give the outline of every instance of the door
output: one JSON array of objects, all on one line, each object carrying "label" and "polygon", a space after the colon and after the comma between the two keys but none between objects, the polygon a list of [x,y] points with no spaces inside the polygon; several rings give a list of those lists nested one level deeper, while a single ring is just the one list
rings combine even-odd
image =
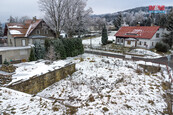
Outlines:
[{"label": "door", "polygon": [[2,55],[0,55],[0,64],[2,64]]},{"label": "door", "polygon": [[26,40],[22,40],[22,46],[26,46],[25,41]]}]

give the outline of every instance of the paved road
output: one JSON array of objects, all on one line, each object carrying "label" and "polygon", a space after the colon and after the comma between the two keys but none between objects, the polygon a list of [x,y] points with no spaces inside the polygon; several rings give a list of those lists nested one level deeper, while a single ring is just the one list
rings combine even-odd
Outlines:
[{"label": "paved road", "polygon": [[[168,60],[167,57],[164,57],[152,59],[143,58],[137,57],[132,57],[132,60],[137,61],[141,61],[139,60],[143,61],[156,63],[161,64],[168,64]],[[114,54],[105,52],[89,51],[87,50],[84,52],[87,53],[99,55],[113,57],[118,58],[125,59],[125,56],[123,55]],[[169,65],[173,70],[173,55],[171,55],[171,59],[172,59],[169,63]]]}]

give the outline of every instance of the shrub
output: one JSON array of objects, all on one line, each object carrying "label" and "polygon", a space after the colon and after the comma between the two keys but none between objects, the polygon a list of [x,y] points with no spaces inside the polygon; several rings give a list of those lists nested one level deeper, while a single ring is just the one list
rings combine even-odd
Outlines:
[{"label": "shrub", "polygon": [[168,52],[169,50],[169,45],[166,44],[162,42],[158,42],[155,47],[157,51],[162,52]]},{"label": "shrub", "polygon": [[9,65],[9,63],[6,58],[3,64],[5,65]]},{"label": "shrub", "polygon": [[35,61],[36,59],[35,55],[34,48],[31,48],[30,57],[29,56],[29,61]]}]

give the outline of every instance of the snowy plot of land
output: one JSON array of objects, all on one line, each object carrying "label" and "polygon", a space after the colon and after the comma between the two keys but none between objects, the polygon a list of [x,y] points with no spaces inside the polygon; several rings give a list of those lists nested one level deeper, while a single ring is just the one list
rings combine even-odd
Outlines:
[{"label": "snowy plot of land", "polygon": [[10,33],[13,35],[22,34],[24,33],[19,32],[21,31],[15,30],[10,30]]},{"label": "snowy plot of land", "polygon": [[148,50],[142,49],[134,49],[128,53],[132,54],[141,55],[145,55],[144,58],[158,58],[162,57],[162,56],[154,52]]},{"label": "snowy plot of land", "polygon": [[72,61],[77,63],[77,70],[72,76],[58,82],[42,91],[38,95],[45,97],[50,98],[50,97],[55,99],[62,100],[64,104],[77,107],[76,114],[84,115],[89,114],[98,114],[96,115],[108,114],[162,114],[167,105],[163,98],[165,94],[161,84],[168,78],[167,72],[162,69],[162,72],[154,73],[156,74],[147,75],[143,73],[143,69],[138,67],[142,72],[137,73],[137,63],[144,63],[142,62],[137,62],[125,61],[118,59],[114,58],[110,58],[84,54],[83,56],[75,59]]},{"label": "snowy plot of land", "polygon": [[47,64],[45,63],[49,61],[44,60],[40,60],[38,61],[28,62],[24,63],[16,64],[15,65],[17,68],[15,72],[12,76],[12,81],[8,84],[11,84],[15,82],[23,80],[21,81],[23,81],[27,80],[32,77],[41,75],[53,70],[58,69],[65,66],[65,65],[69,63],[67,62],[62,60],[58,61],[54,61],[54,62],[50,64]]}]

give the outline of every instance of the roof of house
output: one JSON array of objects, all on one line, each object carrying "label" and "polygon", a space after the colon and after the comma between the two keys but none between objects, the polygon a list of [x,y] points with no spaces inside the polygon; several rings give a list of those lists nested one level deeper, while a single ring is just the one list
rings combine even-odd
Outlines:
[{"label": "roof of house", "polygon": [[158,26],[131,26],[127,27],[127,26],[125,27],[121,27],[117,33],[114,35],[117,37],[134,38],[140,38],[151,39],[160,27]]},{"label": "roof of house", "polygon": [[24,24],[16,23],[8,23],[6,24],[8,29],[10,33],[13,37],[28,37],[32,32],[39,24],[42,20],[43,19],[36,19],[35,21],[31,20],[26,20]]}]

